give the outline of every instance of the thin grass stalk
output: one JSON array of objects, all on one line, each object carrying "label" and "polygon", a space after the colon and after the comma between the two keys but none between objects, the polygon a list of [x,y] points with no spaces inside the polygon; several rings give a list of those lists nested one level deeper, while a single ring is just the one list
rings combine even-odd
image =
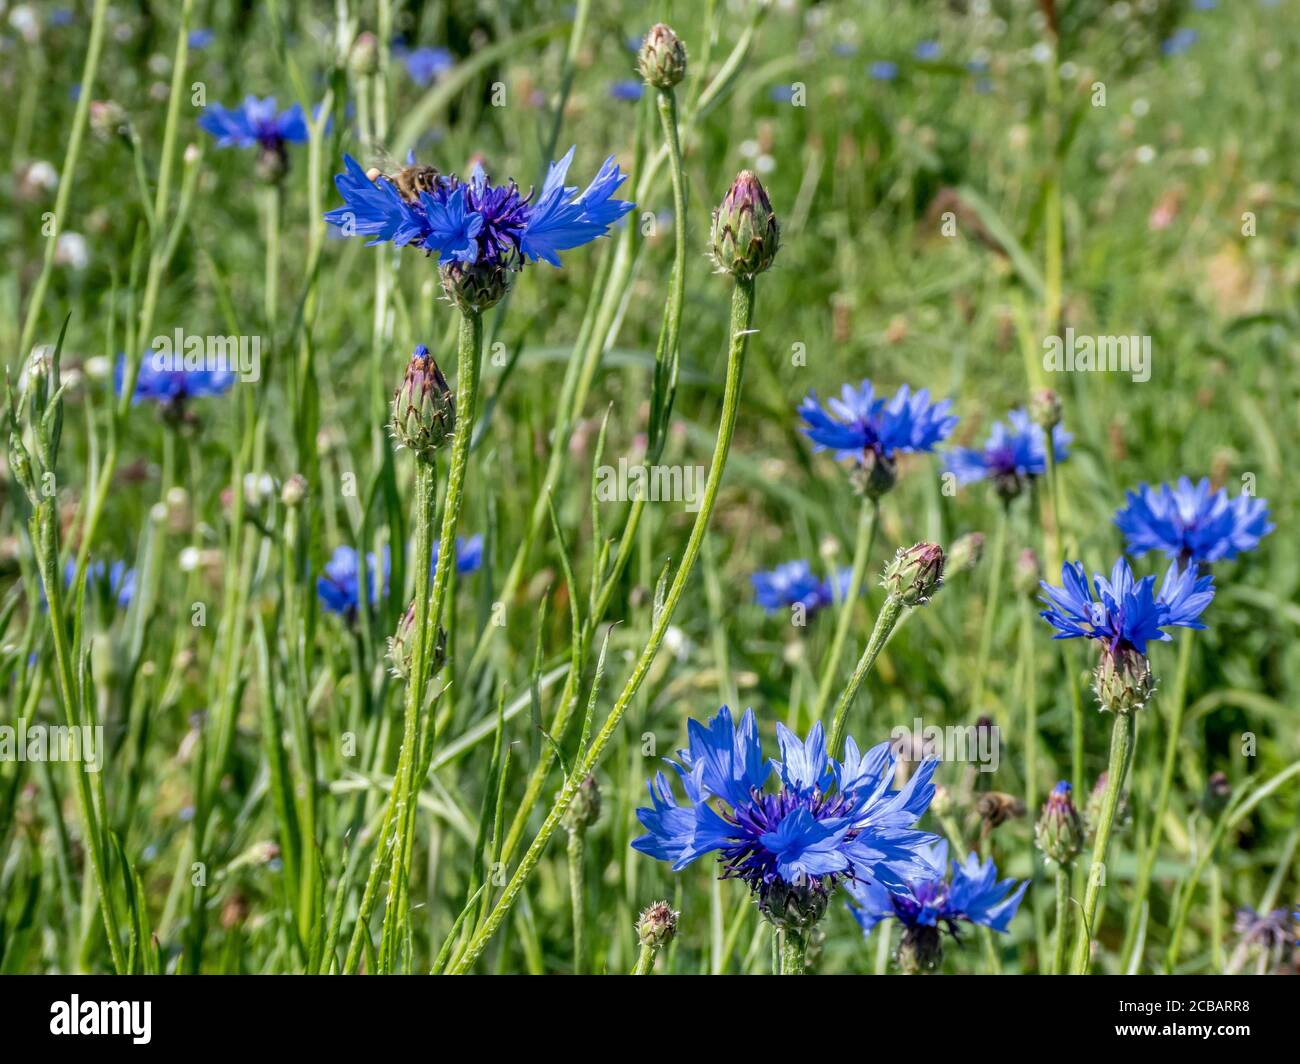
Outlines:
[{"label": "thin grass stalk", "polygon": [[1131,956],[1135,947],[1137,917],[1147,901],[1153,872],[1163,834],[1163,824],[1168,808],[1180,745],[1194,632],[1187,630],[1181,633],[1175,681],[1165,739],[1166,743],[1162,768],[1148,838],[1142,850],[1129,916],[1123,953],[1132,962],[1137,959]]},{"label": "thin grass stalk", "polygon": [[1073,952],[1072,967],[1073,974],[1086,974],[1089,968],[1091,944],[1095,931],[1094,920],[1098,910],[1098,900],[1106,875],[1106,859],[1115,818],[1131,762],[1136,717],[1134,712],[1117,712],[1112,729],[1107,781],[1100,810],[1084,900]]},{"label": "thin grass stalk", "polygon": [[896,595],[887,596],[874,625],[871,634],[854,671],[837,704],[834,714],[827,749],[831,757],[840,757],[849,712],[859,690],[894,630],[907,613],[907,608]]},{"label": "thin grass stalk", "polygon": [[29,298],[18,345],[19,359],[26,358],[34,337],[51,275],[57,243],[69,213],[75,173],[86,128],[104,37],[108,0],[96,0],[91,17],[89,40],[80,82],[80,88],[58,185],[53,212],[53,225],[47,239],[40,271]]},{"label": "thin grass stalk", "polygon": [[977,713],[982,710],[987,670],[1000,598],[1002,575],[1005,560],[1008,517],[1008,506],[1004,501],[999,507],[995,525],[993,542],[989,560],[989,577],[982,620],[971,706]]},{"label": "thin grass stalk", "polygon": [[839,606],[839,611],[831,645],[824,660],[811,717],[813,721],[821,720],[829,703],[831,691],[836,679],[854,612],[865,581],[865,576],[879,518],[879,500],[869,496],[864,496],[859,512],[849,588]]}]

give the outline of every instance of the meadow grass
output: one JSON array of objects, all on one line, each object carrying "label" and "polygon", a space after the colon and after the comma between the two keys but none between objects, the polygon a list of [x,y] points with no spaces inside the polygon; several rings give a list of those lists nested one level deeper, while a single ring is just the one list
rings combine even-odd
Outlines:
[{"label": "meadow grass", "polygon": [[[1284,456],[1300,442],[1296,240],[1300,203],[1290,169],[1299,35],[1286,3],[663,3],[262,3],[248,16],[202,0],[134,5],[11,5],[1,35],[5,90],[0,334],[8,370],[6,475],[0,493],[0,725],[103,727],[98,766],[0,753],[0,972],[833,972],[895,971],[895,920],[864,935],[836,892],[816,929],[778,934],[740,881],[719,880],[711,857],[677,872],[633,849],[647,779],[687,741],[687,722],[752,707],[769,754],[778,724],[871,746],[921,725],[993,728],[997,764],[946,760],[921,827],[1030,886],[1006,932],[965,931],[935,966],[944,972],[1231,972],[1290,968],[1294,943],[1234,932],[1237,910],[1295,909],[1300,839],[1297,485]],[[1150,647],[1156,693],[1117,729],[1092,692],[1093,643],[1051,640],[1035,582],[1074,558],[1104,573],[1125,548],[1113,518],[1128,490],[1187,476],[1267,499],[1274,530],[1255,550],[1213,565],[1216,593],[1199,630]],[[466,311],[446,299],[436,258],[347,238],[325,223],[345,153],[391,174],[405,159],[536,187],[571,143],[579,188],[611,152],[628,178],[615,195],[637,205],[607,236],[522,271],[495,305]],[[895,486],[872,501],[800,431],[799,402],[869,377],[885,395],[905,384],[951,400],[960,422],[938,454],[900,454]],[[980,444],[993,424],[1045,387],[1058,393],[1071,452],[1006,504],[987,482],[956,486],[941,452]],[[257,371],[187,402],[131,402],[154,336],[256,338]],[[712,214],[741,170],[758,174],[780,223],[780,247],[769,270],[733,278],[710,257]],[[389,430],[392,400],[417,344],[428,345],[457,398],[455,437],[421,459]],[[1056,781],[1071,781],[1080,809],[1113,756],[1132,767],[1111,790],[1099,862],[1090,865],[1096,808],[1082,855],[1058,868],[1035,849],[1035,820]],[[198,119],[253,94],[304,107],[305,135],[277,153],[219,146]],[[1151,372],[1049,372],[1043,343],[1069,328],[1080,336],[1149,337]],[[851,573],[820,613],[760,608],[750,576],[799,558],[819,577]],[[907,603],[881,573],[900,548],[941,544],[950,570],[929,603]],[[694,495],[603,498],[599,483],[621,461],[700,475]],[[686,43],[687,74],[673,89],[641,85],[636,48],[661,19]],[[337,547],[358,552],[350,609],[336,610],[318,588]],[[408,677],[395,675],[387,642],[418,602]],[[638,935],[638,914],[663,900],[676,932]],[[952,544],[973,531],[986,536],[978,562],[954,566]],[[481,564],[458,564],[454,538],[481,536]],[[425,85],[410,50],[447,48]]]}]

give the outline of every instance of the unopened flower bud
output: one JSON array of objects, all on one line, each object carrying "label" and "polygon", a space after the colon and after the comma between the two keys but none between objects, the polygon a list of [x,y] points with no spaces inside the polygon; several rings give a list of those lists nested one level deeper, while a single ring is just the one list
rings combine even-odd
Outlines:
[{"label": "unopened flower bud", "polygon": [[714,211],[711,234],[711,254],[718,268],[739,277],[750,278],[771,266],[779,246],[779,226],[766,192],[758,178],[751,171],[742,171],[735,179],[718,209]]},{"label": "unopened flower bud", "polygon": [[1067,781],[1060,781],[1054,787],[1045,803],[1035,830],[1036,845],[1045,857],[1062,866],[1068,865],[1080,851],[1083,844],[1084,828],[1082,819],[1072,800],[1072,787]]},{"label": "unopened flower bud", "polygon": [[392,429],[398,443],[410,449],[420,461],[431,462],[437,449],[452,435],[455,424],[453,394],[437,364],[424,345],[418,345],[407,367],[403,383],[395,395],[392,408]]},{"label": "unopened flower bud", "polygon": [[764,917],[777,928],[798,933],[806,932],[816,925],[825,914],[829,899],[829,891],[819,878],[800,877],[801,882],[792,884],[778,877],[771,884],[764,887],[759,896],[759,908]]},{"label": "unopened flower bud", "polygon": [[19,434],[11,431],[9,437],[8,465],[15,479],[23,489],[34,505],[38,499],[37,486],[30,456]]},{"label": "unopened flower bud", "polygon": [[671,909],[666,901],[657,901],[649,906],[640,916],[637,922],[637,930],[640,944],[657,950],[663,948],[672,940],[677,928],[679,913]]},{"label": "unopened flower bud", "polygon": [[1062,402],[1058,393],[1050,388],[1036,389],[1030,396],[1028,412],[1032,421],[1049,433],[1062,421]]},{"label": "unopened flower bud", "polygon": [[599,817],[601,806],[600,788],[594,776],[588,775],[579,786],[564,816],[564,827],[570,832],[583,832],[593,824]]},{"label": "unopened flower bud", "polygon": [[[1108,773],[1104,771],[1099,774],[1089,795],[1084,814],[1084,818],[1089,840],[1095,836],[1096,827],[1099,822],[1101,810],[1108,781]],[[1114,822],[1116,831],[1127,823],[1127,794],[1121,791],[1116,807]]]},{"label": "unopened flower bud", "polygon": [[1216,771],[1209,777],[1201,801],[1201,808],[1210,817],[1217,817],[1226,807],[1232,796],[1232,786],[1225,773],[1221,771]]},{"label": "unopened flower bud", "polygon": [[687,57],[685,46],[672,29],[662,22],[653,26],[647,34],[638,52],[638,69],[646,83],[657,89],[670,89],[682,81],[686,73]]},{"label": "unopened flower bud", "polygon": [[272,145],[264,145],[260,150],[255,163],[255,173],[259,179],[269,184],[279,184],[288,173],[289,165],[289,157],[283,143],[279,143]]},{"label": "unopened flower bud", "polygon": [[441,265],[439,273],[444,293],[463,313],[480,313],[496,305],[509,292],[512,276],[511,270],[503,264],[483,263],[466,264],[452,261]]},{"label": "unopened flower bud", "polygon": [[882,583],[890,595],[906,606],[924,605],[942,584],[944,569],[944,554],[939,546],[929,543],[920,543],[906,549],[899,549],[895,557],[886,567]]},{"label": "unopened flower bud", "polygon": [[1149,662],[1145,656],[1132,648],[1120,644],[1114,651],[1104,650],[1094,673],[1094,692],[1103,709],[1113,712],[1133,712],[1143,708],[1154,691],[1155,683]]},{"label": "unopened flower bud", "polygon": [[895,460],[882,455],[872,448],[866,448],[850,475],[850,482],[854,491],[871,499],[879,499],[893,488],[897,479],[897,469]]},{"label": "unopened flower bud", "polygon": [[[416,604],[413,600],[400,619],[395,634],[388,639],[386,656],[394,675],[408,681],[411,675],[415,636],[417,631],[416,618]],[[436,675],[446,663],[446,631],[439,625],[430,652],[431,667],[428,675]]]},{"label": "unopened flower bud", "polygon": [[1032,597],[1038,593],[1042,579],[1042,570],[1039,558],[1035,551],[1030,548],[1024,548],[1017,558],[1012,573],[1014,589],[1021,595]]},{"label": "unopened flower bud", "polygon": [[981,561],[985,544],[985,535],[979,532],[971,532],[961,536],[950,545],[945,566],[945,573],[950,576],[974,568]]},{"label": "unopened flower bud", "polygon": [[93,134],[100,140],[107,141],[121,133],[126,122],[126,114],[122,107],[113,100],[93,100],[89,105],[89,123]]},{"label": "unopened flower bud", "polygon": [[905,928],[898,948],[897,959],[902,972],[909,975],[924,974],[934,970],[942,960],[942,941],[939,927],[920,925]]},{"label": "unopened flower bud", "polygon": [[301,505],[306,496],[308,486],[306,478],[302,474],[294,473],[283,484],[281,494],[281,501],[287,507],[295,507]]},{"label": "unopened flower bud", "polygon": [[376,71],[378,63],[378,44],[376,36],[372,32],[367,31],[357,35],[353,42],[349,55],[349,63],[354,73],[364,76],[372,75]]}]

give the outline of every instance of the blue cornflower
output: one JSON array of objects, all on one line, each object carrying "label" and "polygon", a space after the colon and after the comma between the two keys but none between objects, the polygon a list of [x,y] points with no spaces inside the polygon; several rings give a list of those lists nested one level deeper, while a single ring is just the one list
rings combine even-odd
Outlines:
[{"label": "blue cornflower", "polygon": [[296,103],[288,110],[279,113],[274,96],[262,99],[249,95],[238,108],[228,109],[219,104],[209,105],[199,119],[199,126],[215,137],[218,147],[259,147],[264,150],[282,152],[286,143],[300,143],[308,140],[308,128],[305,114],[301,105]]},{"label": "blue cornflower", "polygon": [[956,939],[962,922],[1005,932],[1017,911],[1029,881],[999,880],[992,857],[981,863],[976,853],[970,853],[963,864],[952,860],[951,878],[945,878],[948,862],[948,844],[943,839],[916,851],[922,873],[911,878],[902,890],[891,890],[881,883],[851,883],[846,887],[855,902],[848,908],[865,932],[870,932],[880,921],[893,917],[904,929],[898,960],[906,972],[931,970],[942,958],[941,932],[945,930]]},{"label": "blue cornflower", "polygon": [[206,49],[212,42],[215,38],[215,32],[207,28],[197,28],[189,32],[187,40],[187,45],[190,50],[200,51]]},{"label": "blue cornflower", "polygon": [[261,100],[250,94],[239,108],[227,109],[218,104],[209,105],[199,120],[200,127],[214,136],[218,147],[258,148],[256,172],[265,182],[278,183],[283,179],[289,168],[288,144],[305,142],[310,138],[306,116],[301,105],[296,103],[288,110],[279,113],[274,96]]},{"label": "blue cornflower", "polygon": [[754,573],[751,577],[757,603],[770,613],[786,610],[796,605],[803,606],[805,618],[810,618],[822,609],[847,595],[853,569],[845,567],[835,574],[833,581],[818,579],[806,559],[779,564],[774,570]]},{"label": "blue cornflower", "polygon": [[950,414],[951,400],[931,402],[928,388],[913,392],[905,383],[890,400],[876,395],[871,380],[863,380],[860,386],[843,385],[840,398],[830,398],[823,407],[814,391],[805,398],[798,411],[805,423],[803,431],[815,444],[815,450],[834,450],[838,459],[860,459],[867,449],[886,459],[892,459],[896,453],[929,452],[952,432],[960,419]]},{"label": "blue cornflower", "polygon": [[[1020,493],[1031,478],[1043,475],[1046,471],[1046,433],[1040,425],[1034,423],[1023,408],[1009,411],[1007,423],[995,422],[983,448],[956,448],[949,453],[948,469],[962,485],[989,478],[1004,498],[1011,498]],[[1052,429],[1052,441],[1055,460],[1059,462],[1068,458],[1072,436],[1058,424]]]},{"label": "blue cornflower", "polygon": [[1185,27],[1181,27],[1175,30],[1171,36],[1164,40],[1161,47],[1164,54],[1168,56],[1178,56],[1188,51],[1199,39],[1199,34],[1196,30]]},{"label": "blue cornflower", "polygon": [[1195,485],[1184,476],[1173,487],[1166,483],[1154,488],[1142,483],[1136,491],[1126,492],[1126,506],[1115,514],[1115,523],[1125,535],[1128,551],[1137,557],[1156,549],[1184,565],[1205,563],[1234,558],[1238,554],[1255,549],[1262,538],[1273,530],[1266,501],[1247,495],[1230,497],[1225,489],[1212,490],[1209,478],[1203,478]]},{"label": "blue cornflower", "polygon": [[586,190],[563,185],[575,150],[571,149],[561,160],[551,165],[541,192],[524,196],[513,181],[494,186],[479,166],[468,181],[430,171],[429,187],[412,196],[404,196],[395,183],[382,175],[372,180],[351,157],[345,156],[345,172],[335,178],[345,206],[326,212],[325,220],[350,234],[373,236],[372,244],[390,241],[399,246],[413,245],[443,261],[517,270],[526,261],[544,260],[554,266],[561,265],[558,254],[607,234],[609,227],[635,205],[610,198],[627,177],[610,156]]},{"label": "blue cornflower", "polygon": [[1130,649],[1144,656],[1148,642],[1171,640],[1167,627],[1205,628],[1198,619],[1215,596],[1212,576],[1199,576],[1194,565],[1180,570],[1177,560],[1170,565],[1157,593],[1154,575],[1136,580],[1127,560],[1121,557],[1114,565],[1109,579],[1094,573],[1095,595],[1090,591],[1081,562],[1066,562],[1062,568],[1062,586],[1058,587],[1042,582],[1043,601],[1048,607],[1039,614],[1057,629],[1056,639],[1081,637],[1100,641],[1110,654]]},{"label": "blue cornflower", "polygon": [[455,65],[455,59],[446,48],[420,47],[403,53],[401,57],[408,74],[419,87],[426,87]]},{"label": "blue cornflower", "polygon": [[950,413],[952,400],[931,401],[928,388],[913,392],[905,383],[890,400],[877,395],[870,380],[863,380],[860,386],[844,385],[839,398],[830,398],[823,407],[815,392],[809,394],[797,410],[804,422],[803,431],[813,442],[816,450],[833,450],[839,460],[855,459],[865,474],[864,491],[877,496],[892,488],[895,477],[895,457],[897,453],[930,452],[954,430],[959,419]]},{"label": "blue cornflower", "polygon": [[638,80],[630,79],[624,79],[610,83],[608,91],[610,98],[617,100],[631,102],[639,101],[644,95],[644,83]]},{"label": "blue cornflower", "polygon": [[[235,372],[228,369],[209,369],[159,368],[152,355],[146,354],[141,364],[132,396],[132,404],[147,400],[158,402],[164,409],[164,413],[183,419],[187,400],[224,394],[231,388],[237,378]],[[115,366],[115,392],[120,396],[125,385],[126,367],[125,356],[120,355]]]},{"label": "blue cornflower", "polygon": [[897,77],[899,70],[897,63],[886,60],[878,60],[871,63],[868,68],[868,75],[874,80],[888,82],[894,81]]},{"label": "blue cornflower", "polygon": [[[134,596],[136,581],[136,571],[132,568],[128,568],[125,562],[117,561],[109,565],[102,561],[94,561],[87,564],[86,579],[88,586],[99,585],[120,609],[127,609]],[[64,586],[70,588],[75,578],[77,564],[75,559],[68,559],[64,568]],[[42,606],[48,608],[43,585],[41,589]]]},{"label": "blue cornflower", "polygon": [[[350,621],[355,618],[360,603],[358,553],[353,547],[342,545],[335,549],[317,583],[318,595],[324,608]],[[371,604],[377,602],[381,594],[387,594],[390,571],[389,551],[384,549],[382,564],[382,581],[378,577],[378,569],[375,554],[366,554],[368,594]]]},{"label": "blue cornflower", "polygon": [[[806,928],[823,915],[830,894],[841,879],[899,889],[925,870],[917,852],[936,837],[913,829],[934,795],[931,777],[938,763],[934,758],[922,763],[902,790],[893,789],[895,758],[887,741],[861,754],[852,739],[847,740],[843,763],[829,757],[820,722],[803,742],[781,724],[776,725],[782,760],[764,759],[753,710],[747,710],[738,727],[724,705],[709,724],[688,721],[689,749],[679,751],[677,762],[671,762],[687,794],[687,805],[678,805],[667,776],[660,771],[648,784],[652,806],[637,809],[637,817],[648,833],[632,841],[635,849],[681,870],[706,854],[717,853],[722,877],[745,880],[768,918]],[[774,771],[779,785],[775,793],[764,789]]]},{"label": "blue cornflower", "polygon": [[[482,567],[483,555],[483,537],[480,533],[470,537],[457,537],[456,544],[456,572],[461,575],[468,575],[476,572]],[[432,566],[436,566],[439,554],[439,545],[436,541],[433,546]]]},{"label": "blue cornflower", "polygon": [[920,42],[915,46],[914,54],[917,59],[924,61],[930,61],[938,59],[940,57],[942,50],[939,42],[930,40]]}]

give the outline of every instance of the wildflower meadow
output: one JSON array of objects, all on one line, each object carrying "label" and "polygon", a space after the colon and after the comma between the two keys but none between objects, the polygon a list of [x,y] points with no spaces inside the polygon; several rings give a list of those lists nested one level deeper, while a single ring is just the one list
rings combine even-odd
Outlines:
[{"label": "wildflower meadow", "polygon": [[[1294,163],[1300,20],[1293,0],[698,0],[694,2],[1,0],[0,338],[6,369],[0,487],[0,972],[9,974],[1272,975],[1300,966],[1300,485],[1287,455],[1300,450],[1300,198]],[[52,1034],[107,1033],[88,1002],[50,1020]]]}]

